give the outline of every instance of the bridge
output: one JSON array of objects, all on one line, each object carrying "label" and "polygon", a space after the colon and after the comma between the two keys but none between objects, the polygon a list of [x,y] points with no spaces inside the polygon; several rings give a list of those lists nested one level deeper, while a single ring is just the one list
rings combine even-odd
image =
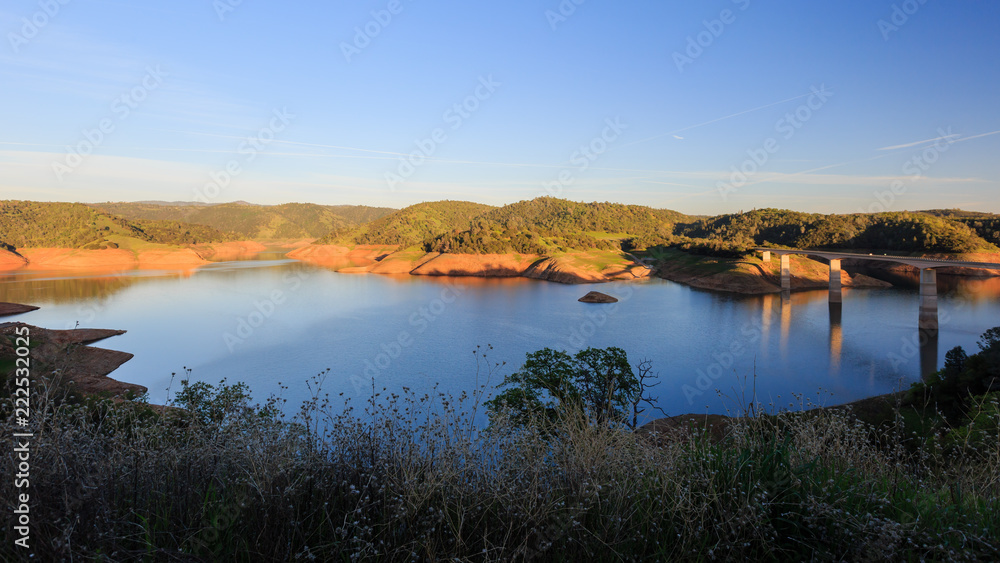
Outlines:
[{"label": "bridge", "polygon": [[920,293],[919,326],[921,330],[938,331],[937,269],[945,267],[959,267],[989,270],[1000,270],[1000,263],[990,263],[887,255],[881,254],[868,254],[822,250],[754,248],[763,253],[763,262],[769,263],[773,254],[780,256],[781,276],[781,287],[783,291],[791,291],[791,277],[790,256],[794,254],[819,257],[829,261],[830,272],[829,276],[830,304],[842,304],[841,263],[844,259],[864,261],[893,262],[904,264],[916,268],[920,271]]}]

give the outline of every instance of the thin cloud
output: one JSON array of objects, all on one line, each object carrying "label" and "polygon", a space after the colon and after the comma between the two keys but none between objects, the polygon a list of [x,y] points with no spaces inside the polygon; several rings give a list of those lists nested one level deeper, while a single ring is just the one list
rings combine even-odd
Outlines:
[{"label": "thin cloud", "polygon": [[994,135],[1000,133],[1000,129],[992,132],[980,134],[969,137],[966,137],[953,142],[955,143],[962,142],[975,139],[989,136]]},{"label": "thin cloud", "polygon": [[[795,100],[814,95],[812,91],[808,93],[767,104],[714,119],[668,132],[638,140],[631,142],[620,147],[623,148],[667,136],[675,136],[679,133],[704,126],[733,118],[785,103]],[[824,88],[822,92],[827,92]]]},{"label": "thin cloud", "polygon": [[885,151],[906,148],[925,144],[960,136],[960,134],[953,134],[909,143],[879,148],[878,151]]}]

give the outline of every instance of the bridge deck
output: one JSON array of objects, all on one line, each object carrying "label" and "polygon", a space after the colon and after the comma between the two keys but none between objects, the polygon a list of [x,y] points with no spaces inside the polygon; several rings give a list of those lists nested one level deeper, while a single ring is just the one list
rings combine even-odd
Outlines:
[{"label": "bridge deck", "polygon": [[788,254],[817,256],[829,259],[856,259],[874,261],[888,261],[906,264],[922,269],[946,267],[963,267],[983,269],[1000,270],[1000,263],[975,262],[915,257],[909,257],[875,254],[867,254],[821,250],[783,249],[765,248],[755,248],[756,251],[767,251],[777,255]]}]

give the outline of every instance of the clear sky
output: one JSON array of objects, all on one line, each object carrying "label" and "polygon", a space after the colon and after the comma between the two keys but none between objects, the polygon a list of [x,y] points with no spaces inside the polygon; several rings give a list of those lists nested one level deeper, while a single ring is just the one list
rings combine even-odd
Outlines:
[{"label": "clear sky", "polygon": [[71,201],[246,201],[269,204],[297,201],[400,207],[422,201],[456,199],[501,204],[548,194],[573,200],[636,203],[702,215],[776,206],[819,213],[956,207],[1000,213],[1000,1],[846,0],[835,2],[716,0],[702,2],[559,0],[485,2],[413,0],[318,1],[214,0],[19,0],[0,4],[0,199]]}]

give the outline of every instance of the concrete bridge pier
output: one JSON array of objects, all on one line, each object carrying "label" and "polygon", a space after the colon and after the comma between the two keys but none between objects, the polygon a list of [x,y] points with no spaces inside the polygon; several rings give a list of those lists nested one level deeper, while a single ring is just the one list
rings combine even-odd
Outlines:
[{"label": "concrete bridge pier", "polygon": [[789,254],[780,254],[781,280],[781,288],[783,291],[791,289],[790,257]]},{"label": "concrete bridge pier", "polygon": [[922,268],[920,275],[920,297],[919,320],[919,329],[922,331],[937,331],[939,327],[938,322],[938,307],[936,274],[936,270],[932,268]]},{"label": "concrete bridge pier", "polygon": [[841,259],[831,259],[830,262],[829,283],[830,291],[829,302],[832,304],[838,304],[842,303],[841,263]]},{"label": "concrete bridge pier", "polygon": [[765,263],[770,263],[771,261],[771,252],[769,251],[763,251],[763,255],[762,260]]}]

